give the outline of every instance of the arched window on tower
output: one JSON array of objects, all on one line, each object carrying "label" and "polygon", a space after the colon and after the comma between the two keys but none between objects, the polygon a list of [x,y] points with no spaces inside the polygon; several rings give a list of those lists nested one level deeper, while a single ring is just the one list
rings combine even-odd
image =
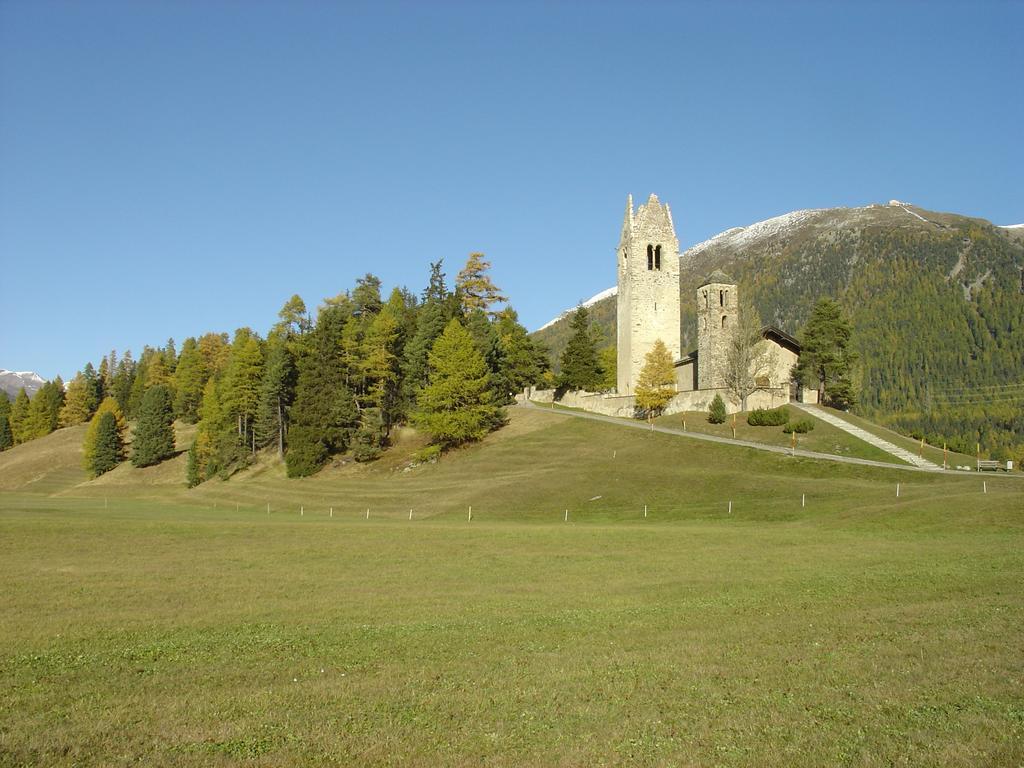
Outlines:
[{"label": "arched window on tower", "polygon": [[661,246],[658,244],[655,248],[655,269],[661,271]]},{"label": "arched window on tower", "polygon": [[724,306],[725,305],[724,298],[724,291],[720,291],[720,306]]},{"label": "arched window on tower", "polygon": [[723,315],[721,319],[721,327],[724,328],[727,326],[727,321],[728,317],[727,315]]},{"label": "arched window on tower", "polygon": [[651,244],[648,244],[647,249],[647,266],[648,270],[653,270],[654,266],[654,262],[653,247]]}]

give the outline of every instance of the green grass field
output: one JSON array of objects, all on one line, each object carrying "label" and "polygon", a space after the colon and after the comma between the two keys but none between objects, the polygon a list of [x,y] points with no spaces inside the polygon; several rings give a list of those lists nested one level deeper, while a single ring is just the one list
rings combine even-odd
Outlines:
[{"label": "green grass field", "polygon": [[403,458],[420,443],[408,433],[388,460],[371,465],[339,464],[308,480],[287,481],[279,464],[268,459],[241,478],[184,490],[171,464],[87,482],[72,472],[74,440],[60,433],[0,455],[0,687],[0,765],[692,765],[759,766],[1020,765],[1024,757],[1024,534],[1024,484],[1016,478],[946,476],[813,461],[516,409],[509,427],[437,464],[410,468]]}]

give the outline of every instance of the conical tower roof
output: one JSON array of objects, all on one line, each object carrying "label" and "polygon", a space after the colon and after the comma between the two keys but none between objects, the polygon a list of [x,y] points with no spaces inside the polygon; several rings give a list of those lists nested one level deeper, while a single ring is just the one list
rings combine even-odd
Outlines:
[{"label": "conical tower roof", "polygon": [[716,269],[703,281],[699,287],[703,287],[704,285],[717,284],[734,285],[735,281],[720,269]]}]

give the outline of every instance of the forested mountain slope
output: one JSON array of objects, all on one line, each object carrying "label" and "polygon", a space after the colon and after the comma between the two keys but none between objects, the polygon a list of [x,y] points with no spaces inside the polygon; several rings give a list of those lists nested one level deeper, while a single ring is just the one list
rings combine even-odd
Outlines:
[{"label": "forested mountain slope", "polygon": [[[985,220],[929,211],[895,201],[885,205],[798,211],[749,226],[729,230],[686,251],[681,257],[682,334],[684,351],[696,347],[694,291],[708,273],[720,268],[736,279],[745,295],[751,297],[765,321],[797,334],[815,300],[826,295],[838,299],[851,317],[861,361],[859,376],[860,410],[909,431],[951,441],[972,453],[977,440],[995,454],[1024,446],[1024,244],[1020,230],[995,226]],[[609,297],[590,308],[610,344],[615,342],[615,297]],[[568,336],[568,323],[562,319],[534,334],[558,355]]]}]

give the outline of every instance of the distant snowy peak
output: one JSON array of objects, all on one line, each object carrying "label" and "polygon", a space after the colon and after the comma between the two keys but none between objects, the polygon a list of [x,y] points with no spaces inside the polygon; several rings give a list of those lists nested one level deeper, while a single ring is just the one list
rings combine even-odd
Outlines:
[{"label": "distant snowy peak", "polygon": [[20,389],[24,388],[30,397],[37,391],[47,382],[36,373],[31,371],[23,371],[17,372],[0,369],[0,391],[6,393],[10,399],[14,398]]},{"label": "distant snowy peak", "polygon": [[1024,228],[1024,223],[1019,224],[1009,225],[999,225],[1000,228],[1005,229],[1019,229]]},{"label": "distant snowy peak", "polygon": [[573,308],[565,311],[536,330],[542,330],[551,326],[563,318],[571,314],[579,306],[589,307],[606,298],[617,295],[617,285],[600,292]]},{"label": "distant snowy peak", "polygon": [[740,247],[757,240],[779,234],[806,220],[815,216],[827,209],[804,209],[777,216],[748,226],[731,228],[687,249],[683,255],[691,257],[697,255],[712,245],[727,245],[733,247]]}]

